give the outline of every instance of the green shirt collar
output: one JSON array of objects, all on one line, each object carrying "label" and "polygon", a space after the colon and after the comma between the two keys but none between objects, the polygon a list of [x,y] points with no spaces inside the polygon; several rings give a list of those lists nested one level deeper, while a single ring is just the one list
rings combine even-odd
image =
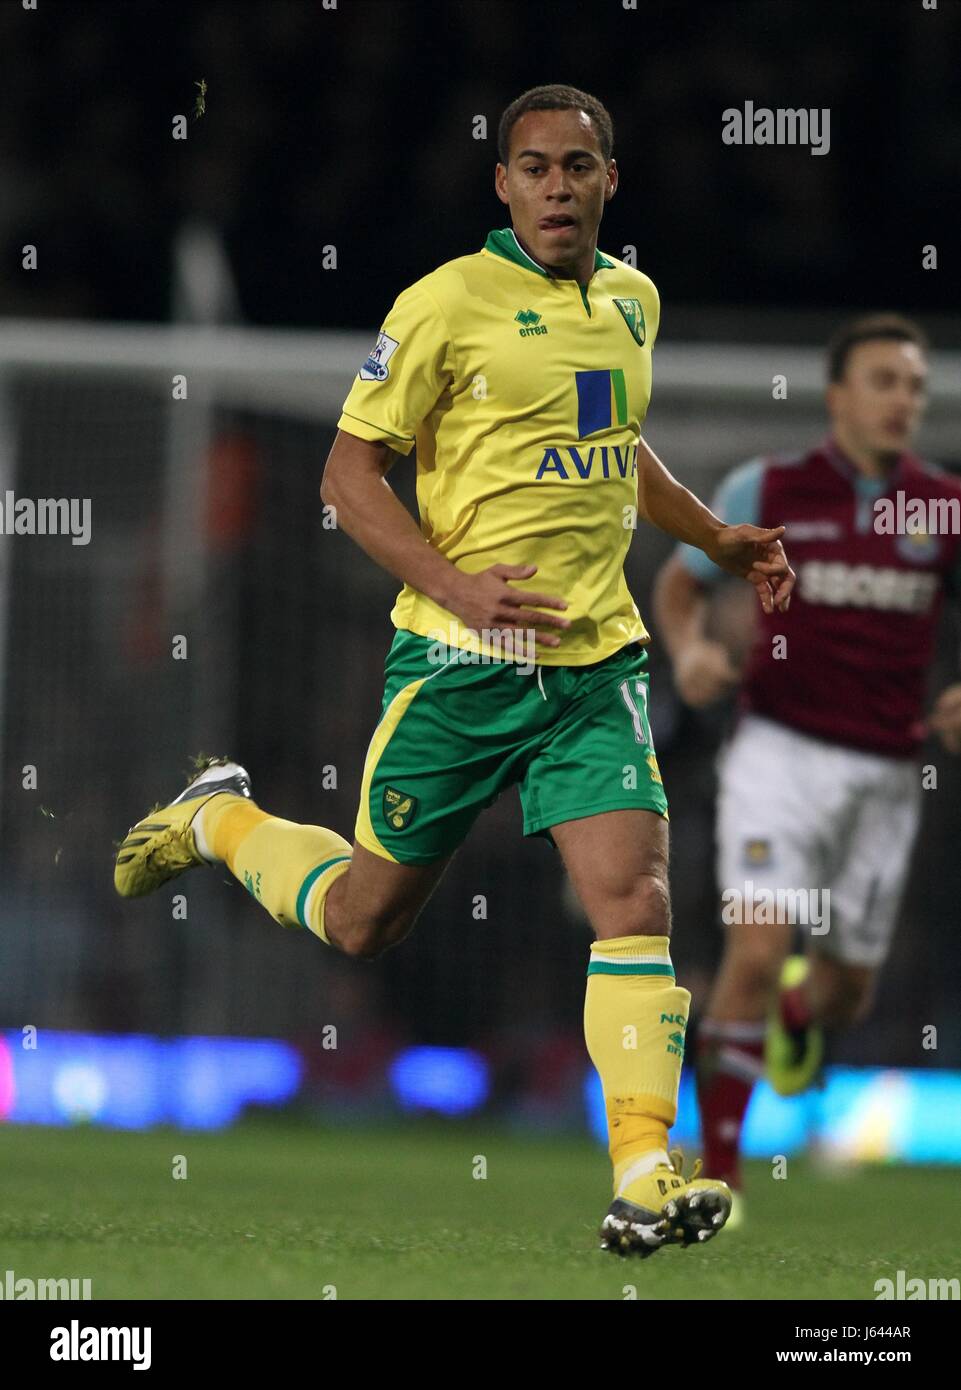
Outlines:
[{"label": "green shirt collar", "polygon": [[[490,232],[483,248],[490,252],[547,278],[554,278],[522,248],[512,228],[506,228]],[[613,268],[615,263],[595,248],[594,272],[602,268]]]}]

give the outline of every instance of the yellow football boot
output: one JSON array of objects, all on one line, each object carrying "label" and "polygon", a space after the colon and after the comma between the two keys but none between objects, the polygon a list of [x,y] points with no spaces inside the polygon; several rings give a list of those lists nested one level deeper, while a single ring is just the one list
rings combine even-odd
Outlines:
[{"label": "yellow football boot", "polygon": [[809,972],[809,961],[803,956],[790,956],[783,962],[778,994],[768,1019],[764,1045],[765,1073],[772,1087],[781,1096],[791,1096],[807,1090],[816,1080],[824,1059],[824,1037],[821,1028],[814,1024],[798,1030],[789,1030],[784,1024],[781,1013],[781,991],[796,987],[804,981]]},{"label": "yellow football boot", "polygon": [[226,758],[197,759],[196,771],[185,789],[166,806],[155,809],[130,829],[117,850],[114,877],[116,891],[123,897],[132,898],[148,894],[188,869],[213,862],[202,855],[196,846],[193,823],[198,812],[214,795],[227,794],[249,798],[251,794],[249,778],[244,768]]},{"label": "yellow football boot", "polygon": [[709,1240],[724,1226],[731,1212],[732,1194],[727,1184],[719,1180],[699,1178],[702,1161],[697,1159],[691,1179],[684,1179],[682,1172],[683,1160],[679,1150],[671,1150],[669,1163],[659,1162],[650,1172],[631,1179],[629,1171],[601,1226],[601,1248],[623,1256],[635,1254],[643,1259],[667,1244],[692,1245]]},{"label": "yellow football boot", "polygon": [[724,1225],[726,1231],[731,1232],[744,1229],[746,1221],[746,1215],[743,1195],[741,1191],[732,1190],[732,1205],[730,1214]]}]

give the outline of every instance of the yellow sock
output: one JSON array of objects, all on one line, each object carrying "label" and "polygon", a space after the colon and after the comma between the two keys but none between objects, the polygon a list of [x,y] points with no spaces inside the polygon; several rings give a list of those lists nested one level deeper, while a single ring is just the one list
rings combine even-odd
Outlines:
[{"label": "yellow sock", "polygon": [[331,885],[350,867],[351,844],[335,832],[319,826],[298,824],[268,814],[249,800],[227,795],[216,795],[201,809],[204,839],[215,857],[223,861],[233,874],[282,926],[305,926],[330,945],[324,926],[325,901]]},{"label": "yellow sock", "polygon": [[601,1079],[606,1105],[615,1194],[624,1173],[645,1153],[667,1153],[668,1130],[675,1122],[685,1034],[691,997],[688,991],[676,986],[667,937],[627,936],[593,943],[588,971],[584,1024],[588,1051]]}]

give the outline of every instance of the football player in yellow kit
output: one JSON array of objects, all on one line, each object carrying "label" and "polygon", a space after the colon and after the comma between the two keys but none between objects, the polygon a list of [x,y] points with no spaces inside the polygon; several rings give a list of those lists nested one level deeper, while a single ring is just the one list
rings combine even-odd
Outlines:
[{"label": "football player in yellow kit", "polygon": [[[523,93],[501,116],[495,187],[513,225],[491,232],[481,250],[443,264],[399,294],[345,401],[320,491],[346,533],[404,585],[391,615],[397,631],[387,659],[383,712],[368,749],[353,844],[332,829],[284,821],[255,805],[245,769],[225,759],[206,765],[175,800],[132,828],[118,853],[115,880],[119,893],[138,897],[194,865],[223,862],[280,924],[307,929],[346,954],[371,957],[404,938],[479,812],[511,784],[519,785],[526,833],[553,841],[596,933],[587,968],[585,1036],[606,1096],[615,1197],[600,1231],[606,1249],[647,1255],[666,1243],[700,1243],[719,1231],[731,1208],[725,1183],[685,1178],[667,1140],[676,1109],[690,994],[676,984],[670,956],[667,805],[647,714],[646,630],[624,580],[623,563],[638,518],[702,550],[720,567],[753,583],[765,610],[787,607],[793,580],[776,528],[724,524],[666,470],[640,437],[651,389],[651,354],[659,324],[659,296],[647,275],[596,248],[600,217],[619,186],[610,116],[596,97],[556,84]],[[416,448],[418,526],[386,481],[392,465]]]}]

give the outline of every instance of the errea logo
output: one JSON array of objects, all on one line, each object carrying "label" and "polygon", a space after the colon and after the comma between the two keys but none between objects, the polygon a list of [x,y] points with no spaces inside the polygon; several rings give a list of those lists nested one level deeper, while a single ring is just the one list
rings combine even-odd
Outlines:
[{"label": "errea logo", "polygon": [[518,311],[515,315],[515,321],[523,325],[519,330],[519,336],[526,336],[547,334],[548,328],[540,323],[541,317],[537,312],[528,309]]}]

